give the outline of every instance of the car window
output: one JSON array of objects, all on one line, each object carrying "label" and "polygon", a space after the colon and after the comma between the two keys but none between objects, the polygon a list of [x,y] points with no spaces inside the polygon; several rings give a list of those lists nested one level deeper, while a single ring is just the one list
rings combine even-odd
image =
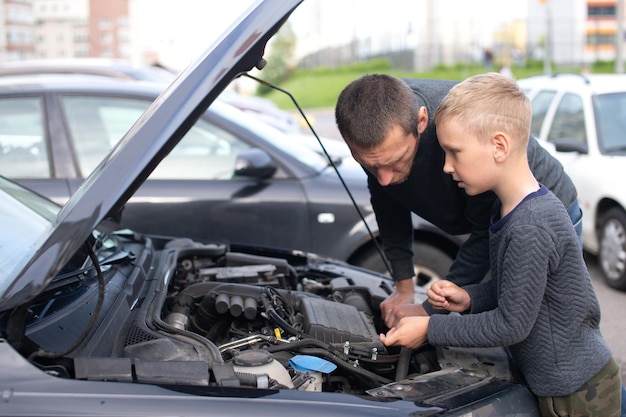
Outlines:
[{"label": "car window", "polygon": [[540,91],[532,100],[532,110],[531,133],[533,135],[536,137],[540,137],[541,129],[547,113],[549,109],[553,99],[556,94],[556,91]]},{"label": "car window", "polygon": [[[82,174],[88,176],[112,148],[152,103],[148,100],[114,97],[63,96],[62,101]],[[246,143],[224,130],[201,118],[189,131],[180,142],[161,163],[150,176],[151,179],[226,179],[232,177],[238,152],[248,147]]]},{"label": "car window", "polygon": [[151,174],[150,179],[192,179],[207,180],[228,179],[233,176],[236,158],[240,151],[250,146],[228,132],[200,118],[179,143]]},{"label": "car window", "polygon": [[45,137],[44,119],[42,114],[43,108],[41,97],[11,97],[0,99],[0,174],[11,178],[28,179],[50,178],[50,172]]},{"label": "car window", "polygon": [[252,127],[256,134],[262,137],[273,146],[281,150],[317,172],[321,172],[328,167],[328,160],[320,152],[315,150],[321,149],[317,143],[314,136],[283,132],[271,125],[260,121],[255,117],[245,112],[223,102],[218,101],[212,105],[212,109],[223,117],[235,120],[249,128]]},{"label": "car window", "polygon": [[567,138],[573,140],[577,143],[583,144],[587,144],[583,104],[583,100],[579,95],[571,93],[565,93],[559,103],[547,137],[548,142],[553,142],[558,139]]},{"label": "car window", "polygon": [[87,177],[100,162],[149,106],[151,102],[147,100],[90,96],[63,96],[61,100],[82,175]]},{"label": "car window", "polygon": [[616,93],[612,94],[606,94],[597,96],[594,102],[599,148],[604,153],[619,152],[623,153],[626,149],[626,135],[623,133],[626,132],[626,94],[622,93]]}]

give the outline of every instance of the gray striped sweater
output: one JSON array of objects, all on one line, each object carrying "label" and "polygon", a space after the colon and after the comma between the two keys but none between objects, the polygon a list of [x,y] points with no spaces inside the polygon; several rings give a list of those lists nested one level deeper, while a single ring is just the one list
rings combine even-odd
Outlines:
[{"label": "gray striped sweater", "polygon": [[[491,224],[489,241],[492,279],[487,282],[465,287],[472,299],[470,314],[456,315],[434,314],[429,321],[428,338],[431,344],[467,347],[507,346],[531,389],[537,396],[559,396],[571,394],[579,389],[608,363],[613,355],[599,330],[600,308],[571,221],[561,201],[542,186],[539,191],[530,195],[502,220],[495,216]],[[494,213],[499,212],[499,202],[495,203]]]}]

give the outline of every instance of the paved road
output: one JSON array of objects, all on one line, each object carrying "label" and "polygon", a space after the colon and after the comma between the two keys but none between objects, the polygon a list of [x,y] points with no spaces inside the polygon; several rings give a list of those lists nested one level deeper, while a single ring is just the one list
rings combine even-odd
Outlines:
[{"label": "paved road", "polygon": [[626,292],[618,291],[608,287],[604,281],[599,270],[596,259],[591,256],[586,256],[587,264],[592,280],[602,311],[601,330],[605,338],[612,349],[615,359],[620,363],[622,371],[622,379],[626,384],[626,322],[623,315],[626,310]]},{"label": "paved road", "polygon": [[[601,329],[604,336],[610,346],[616,359],[620,364],[622,368],[623,381],[626,382],[626,321],[624,316],[626,311],[626,292],[617,291],[607,286],[604,281],[598,268],[596,259],[591,256],[585,256],[595,290],[600,303],[602,312]],[[311,121],[319,136],[341,139],[335,124],[334,118],[333,109],[311,109],[304,112]]]},{"label": "paved road", "polygon": [[334,109],[330,108],[326,109],[308,109],[303,111],[309,121],[313,126],[318,135],[322,137],[332,138],[342,140],[336,126],[334,116]]}]

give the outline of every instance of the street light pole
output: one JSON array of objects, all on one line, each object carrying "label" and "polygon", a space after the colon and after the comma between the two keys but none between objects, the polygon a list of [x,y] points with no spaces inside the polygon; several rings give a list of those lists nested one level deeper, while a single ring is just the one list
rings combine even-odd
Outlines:
[{"label": "street light pole", "polygon": [[540,0],[541,3],[545,5],[546,15],[546,29],[544,59],[544,74],[551,74],[552,48],[552,23],[551,8],[547,0]]},{"label": "street light pole", "polygon": [[616,55],[615,62],[615,72],[619,74],[624,73],[623,47],[624,41],[623,16],[623,0],[617,0],[616,15],[617,28],[615,38]]}]

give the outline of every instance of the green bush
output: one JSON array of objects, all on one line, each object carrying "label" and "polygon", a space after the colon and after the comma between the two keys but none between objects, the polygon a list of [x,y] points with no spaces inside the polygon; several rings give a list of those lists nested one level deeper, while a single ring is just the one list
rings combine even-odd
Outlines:
[{"label": "green bush", "polygon": [[[342,89],[351,81],[363,75],[370,73],[386,73],[400,77],[457,80],[461,80],[473,75],[486,72],[486,68],[479,64],[467,64],[461,63],[450,66],[438,66],[431,70],[424,72],[416,73],[394,69],[389,61],[382,59],[355,63],[350,65],[333,68],[294,69],[286,80],[281,83],[280,87],[293,95],[302,108],[333,108]],[[528,61],[524,67],[514,66],[511,69],[516,78],[522,78],[543,73],[545,64],[541,61]],[[297,111],[290,97],[279,91],[273,90],[268,92],[265,96],[277,104],[280,108],[291,111]],[[590,68],[591,72],[614,72],[614,62],[598,62]],[[580,72],[582,67],[553,67],[552,72]],[[259,78],[264,78],[262,73]]]}]

